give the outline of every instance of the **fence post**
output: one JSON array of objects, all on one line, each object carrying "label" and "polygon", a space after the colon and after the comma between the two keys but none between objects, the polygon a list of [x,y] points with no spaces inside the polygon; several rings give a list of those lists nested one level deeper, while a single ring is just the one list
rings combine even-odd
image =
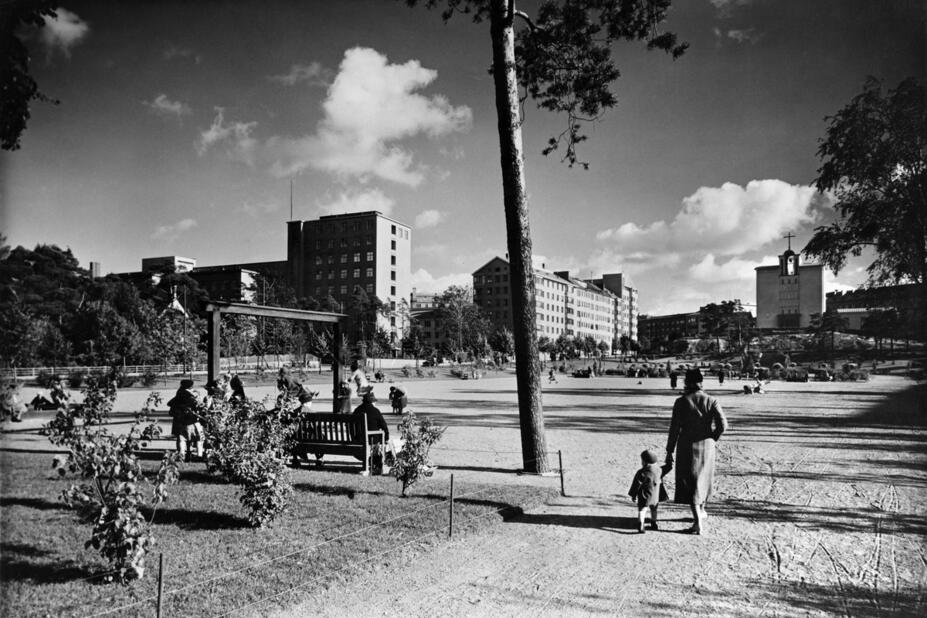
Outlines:
[{"label": "fence post", "polygon": [[454,505],[454,476],[455,475],[451,474],[450,479],[450,489],[449,512],[449,538],[452,538],[453,534],[453,527]]},{"label": "fence post", "polygon": [[558,450],[559,469],[560,475],[561,492],[561,496],[565,497],[566,496],[564,484],[564,473],[562,459],[562,450]]},{"label": "fence post", "polygon": [[163,591],[164,569],[164,554],[160,552],[159,557],[158,591],[157,602],[157,618],[162,618],[162,603]]}]

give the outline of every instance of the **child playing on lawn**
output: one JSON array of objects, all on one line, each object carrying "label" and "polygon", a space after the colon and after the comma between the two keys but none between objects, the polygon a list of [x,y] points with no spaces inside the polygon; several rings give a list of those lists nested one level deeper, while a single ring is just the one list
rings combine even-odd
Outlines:
[{"label": "child playing on lawn", "polygon": [[657,509],[660,502],[666,501],[668,497],[661,479],[669,472],[672,466],[668,462],[661,467],[657,465],[658,458],[652,450],[646,450],[641,453],[642,467],[636,472],[628,495],[636,501],[638,509],[638,533],[644,533],[646,510],[649,506],[651,517],[651,528],[658,531]]}]

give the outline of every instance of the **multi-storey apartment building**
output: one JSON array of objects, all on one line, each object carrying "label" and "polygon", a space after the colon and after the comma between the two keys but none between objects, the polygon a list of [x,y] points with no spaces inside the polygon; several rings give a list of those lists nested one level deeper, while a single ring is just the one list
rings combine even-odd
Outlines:
[{"label": "multi-storey apartment building", "polygon": [[[637,309],[637,293],[621,275],[605,275],[599,280],[582,280],[571,277],[568,271],[551,272],[542,267],[533,269],[538,335],[554,339],[563,334],[581,338],[588,336],[611,345],[623,335],[636,337]],[[481,307],[496,325],[512,328],[512,310],[508,262],[500,257],[495,257],[473,273],[474,303]],[[620,295],[615,292],[612,287],[620,288]],[[608,288],[602,285],[607,281]]]},{"label": "multi-storey apartment building", "polygon": [[329,295],[339,302],[348,303],[356,288],[362,288],[368,295],[377,297],[389,306],[391,314],[380,318],[379,326],[392,333],[395,342],[401,337],[402,319],[400,313],[402,301],[411,295],[411,253],[412,231],[409,226],[375,211],[340,215],[324,216],[317,220],[288,222],[287,239],[287,279],[300,296],[324,297]]}]

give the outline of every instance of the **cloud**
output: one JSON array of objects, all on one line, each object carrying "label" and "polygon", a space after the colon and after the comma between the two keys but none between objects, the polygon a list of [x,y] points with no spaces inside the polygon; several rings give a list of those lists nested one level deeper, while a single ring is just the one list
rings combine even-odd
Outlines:
[{"label": "cloud", "polygon": [[150,238],[168,243],[172,242],[183,233],[187,232],[197,226],[197,221],[193,219],[188,218],[181,220],[174,224],[158,226],[152,234]]},{"label": "cloud", "polygon": [[166,95],[162,93],[149,102],[143,100],[143,104],[151,110],[155,114],[163,117],[172,116],[180,119],[184,116],[192,113],[190,106],[185,103],[178,101],[171,101]]},{"label": "cloud", "polygon": [[709,0],[710,4],[714,6],[717,11],[718,18],[727,18],[732,15],[735,7],[740,6],[746,6],[752,4],[754,0]]},{"label": "cloud", "polygon": [[761,39],[761,35],[757,32],[755,28],[748,28],[746,29],[732,29],[727,32],[727,37],[739,43],[748,43],[755,44]]},{"label": "cloud", "polygon": [[201,60],[201,56],[192,50],[187,48],[184,48],[173,44],[169,44],[162,53],[164,60],[171,60],[179,58],[186,59],[192,59],[196,64],[200,64]]},{"label": "cloud", "polygon": [[416,92],[437,79],[437,72],[423,67],[416,59],[402,64],[389,64],[385,56],[370,48],[354,48],[347,51],[323,104],[324,116],[313,134],[297,138],[275,137],[267,142],[268,156],[274,161],[270,171],[281,178],[310,168],[348,177],[356,177],[365,180],[374,177],[411,186],[418,186],[424,179],[425,167],[415,163],[412,153],[398,145],[401,140],[421,135],[434,138],[455,132],[468,130],[472,122],[472,111],[466,106],[453,107],[442,95],[428,97]]},{"label": "cloud", "polygon": [[455,286],[472,287],[473,279],[471,273],[457,273],[436,277],[424,269],[419,269],[411,274],[412,287],[414,287],[417,293],[428,294],[438,294],[445,291],[448,287]]},{"label": "cloud", "polygon": [[236,122],[226,125],[224,121],[224,109],[220,107],[215,107],[216,115],[210,128],[202,132],[195,145],[197,151],[201,156],[214,147],[221,147],[232,158],[253,166],[257,155],[258,141],[250,135],[257,125],[256,122],[246,123]]},{"label": "cloud", "polygon": [[357,212],[378,211],[387,215],[391,213],[395,202],[378,189],[372,189],[359,192],[353,191],[342,192],[335,200],[321,204],[318,207],[321,216],[336,214],[344,214]]},{"label": "cloud", "polygon": [[414,224],[416,228],[422,229],[436,226],[442,222],[446,217],[445,213],[437,210],[424,210],[415,217]]},{"label": "cloud", "polygon": [[253,218],[259,218],[279,210],[280,205],[278,202],[271,200],[267,200],[255,202],[247,201],[247,200],[241,205],[241,210]]},{"label": "cloud", "polygon": [[765,256],[758,260],[747,260],[739,258],[733,258],[723,263],[717,263],[714,254],[707,254],[701,261],[694,264],[688,268],[687,272],[690,280],[706,283],[723,283],[741,281],[750,281],[755,280],[755,269],[760,266],[777,264],[779,259],[775,256]]},{"label": "cloud", "polygon": [[332,75],[331,71],[327,70],[318,62],[313,62],[308,65],[293,64],[288,72],[284,74],[268,76],[267,80],[287,86],[293,86],[301,82],[306,82],[313,86],[327,86],[331,79]]},{"label": "cloud", "polygon": [[57,18],[44,17],[44,27],[38,30],[38,38],[48,51],[49,59],[54,51],[60,51],[64,56],[69,58],[71,49],[89,35],[90,25],[77,15],[63,8],[56,8]]},{"label": "cloud", "polygon": [[597,234],[598,240],[612,243],[620,254],[629,258],[672,260],[687,256],[696,256],[699,260],[709,253],[719,256],[734,256],[760,249],[770,242],[781,242],[781,237],[788,231],[794,232],[814,224],[819,219],[819,211],[827,207],[829,198],[809,186],[788,184],[780,180],[753,180],[743,187],[733,183],[726,183],[720,187],[702,187],[682,201],[682,209],[671,222],[657,221],[642,227],[631,221]]}]

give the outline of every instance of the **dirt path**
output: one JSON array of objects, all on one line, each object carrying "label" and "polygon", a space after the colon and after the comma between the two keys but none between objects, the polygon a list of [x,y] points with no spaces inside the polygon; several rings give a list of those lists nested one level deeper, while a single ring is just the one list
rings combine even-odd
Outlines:
[{"label": "dirt path", "polygon": [[748,615],[753,616],[834,615],[851,616],[924,615],[927,572],[924,539],[927,528],[927,432],[889,416],[903,405],[919,405],[923,419],[923,403],[896,401],[911,382],[879,376],[867,384],[773,384],[773,392],[760,396],[741,396],[736,381],[722,392],[708,384],[708,390],[720,396],[732,428],[719,445],[719,468],[708,536],[694,537],[679,533],[691,524],[687,509],[673,505],[661,506],[661,530],[640,535],[633,530],[635,511],[625,493],[641,449],[662,447],[673,394],[661,381],[600,378],[593,381],[565,379],[545,390],[548,451],[563,453],[567,496],[559,497],[559,479],[521,476],[512,473],[519,465],[514,386],[512,379],[410,384],[415,410],[432,412],[450,427],[433,459],[442,467],[428,488],[475,478],[496,484],[500,499],[513,483],[551,486],[557,497],[482,533],[462,532],[427,553],[397,549],[364,572],[311,594],[282,616],[397,616]]}]

